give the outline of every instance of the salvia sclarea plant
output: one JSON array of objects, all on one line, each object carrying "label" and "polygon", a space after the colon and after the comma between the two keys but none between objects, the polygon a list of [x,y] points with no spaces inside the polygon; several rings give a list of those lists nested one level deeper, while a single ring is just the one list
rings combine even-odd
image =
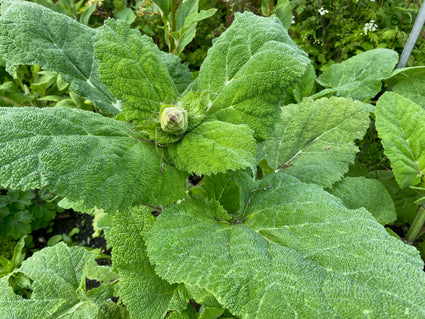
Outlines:
[{"label": "salvia sclarea plant", "polygon": [[[0,187],[23,190],[45,188],[62,197],[61,206],[85,212],[103,211],[102,223],[106,238],[112,248],[112,267],[98,265],[93,254],[83,248],[58,244],[35,253],[10,274],[0,279],[0,318],[236,318],[425,318],[425,276],[419,252],[388,232],[383,225],[411,216],[394,196],[413,187],[418,193],[410,207],[417,211],[421,204],[419,192],[424,186],[425,111],[420,96],[411,91],[415,101],[401,94],[408,79],[418,84],[424,68],[391,72],[398,60],[397,52],[384,49],[369,51],[334,66],[317,78],[306,53],[295,46],[277,17],[264,18],[248,13],[238,14],[230,27],[213,43],[195,81],[177,56],[160,51],[149,38],[130,28],[125,22],[109,19],[101,28],[91,29],[65,16],[33,3],[15,0],[2,0],[0,21],[0,52],[11,75],[16,65],[33,64],[58,72],[74,92],[93,103],[97,112],[68,108],[0,107]],[[394,170],[370,176],[352,166],[358,150],[353,141],[363,137],[370,123],[370,114],[376,117],[376,126]],[[380,92],[383,79],[393,87],[393,92],[385,93],[375,106],[364,102]],[[193,174],[204,177],[196,186],[189,184],[188,177]],[[97,280],[98,287],[88,290],[86,280]],[[325,89],[312,95],[316,81]]]}]

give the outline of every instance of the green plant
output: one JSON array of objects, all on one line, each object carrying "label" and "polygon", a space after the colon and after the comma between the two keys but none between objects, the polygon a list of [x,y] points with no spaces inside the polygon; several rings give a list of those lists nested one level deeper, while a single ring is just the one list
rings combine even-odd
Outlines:
[{"label": "green plant", "polygon": [[77,1],[73,0],[60,0],[56,1],[50,0],[33,0],[31,1],[44,6],[52,10],[69,16],[83,24],[88,25],[90,17],[92,16],[96,9],[97,5],[103,1],[97,0],[81,0]]},{"label": "green plant", "polygon": [[64,233],[51,236],[47,242],[47,246],[51,247],[52,246],[56,245],[58,242],[63,241],[68,244],[71,244],[72,242],[72,236],[80,232],[78,228],[73,228],[68,234]]},{"label": "green plant", "polygon": [[[25,258],[25,253],[23,253],[23,252],[25,245],[25,240],[26,236],[24,236],[14,245],[13,252],[13,253],[11,257],[0,254],[0,278],[10,273],[21,265]],[[2,245],[6,242],[2,240]]]},{"label": "green plant", "polygon": [[47,191],[37,191],[31,190],[23,191],[10,189],[8,190],[0,190],[0,239],[4,240],[11,239],[17,240],[26,235],[29,235],[32,231],[48,227],[55,217],[57,212],[61,212],[64,210],[57,206],[57,201],[53,195]]},{"label": "green plant", "polygon": [[[284,318],[295,317],[351,318],[365,316],[383,318],[423,317],[425,313],[425,276],[419,252],[387,232],[383,225],[394,222],[398,213],[385,184],[376,179],[359,176],[346,176],[358,150],[353,142],[364,136],[375,108],[367,102],[381,91],[382,81],[391,77],[398,53],[385,49],[374,50],[347,61],[321,75],[318,81],[325,89],[313,95],[316,77],[307,55],[295,45],[278,17],[262,18],[247,12],[236,15],[233,24],[214,42],[194,82],[189,71],[175,55],[161,52],[152,40],[131,29],[125,21],[107,20],[102,28],[91,29],[65,16],[28,2],[4,0],[1,6],[0,29],[0,52],[10,68],[16,64],[37,64],[60,73],[80,95],[92,101],[100,114],[76,109],[0,107],[0,186],[23,190],[46,187],[64,198],[59,205],[84,211],[100,208],[104,210],[97,226],[107,228],[106,237],[112,248],[112,267],[98,267],[93,255],[82,247],[68,247],[63,243],[41,250],[23,262],[21,267],[0,279],[0,316],[12,313],[17,317],[150,318]],[[381,107],[392,107],[386,93],[377,105],[377,122]],[[85,282],[90,279],[98,281],[99,286],[89,291]],[[421,187],[410,168],[408,182]],[[188,176],[196,174],[199,178],[196,186],[188,182]],[[362,63],[380,55],[373,67]],[[112,296],[119,296],[119,303],[110,302]],[[413,158],[419,164],[422,171],[423,159]],[[386,198],[382,206],[375,198]],[[22,307],[22,298],[27,299],[26,307]]]},{"label": "green plant", "polygon": [[425,153],[425,147],[424,128],[421,121],[425,118],[425,109],[410,100],[396,93],[391,92],[383,95],[378,101],[376,113],[376,124],[378,132],[382,140],[386,154],[391,161],[391,165],[397,182],[401,189],[412,187],[423,196],[415,201],[419,206],[417,215],[410,228],[406,236],[406,240],[412,244],[418,236],[425,222],[425,208],[424,204],[425,200],[425,165],[424,161]]},{"label": "green plant", "polygon": [[0,70],[0,75],[2,82],[0,86],[0,102],[2,105],[21,106],[31,105],[32,106],[43,107],[52,106],[58,103],[59,101],[64,100],[63,105],[65,105],[65,100],[68,105],[80,106],[77,102],[73,102],[68,96],[67,85],[56,72],[44,70],[41,70],[39,66],[19,66],[14,69],[14,78],[8,75],[3,67]]},{"label": "green plant", "polygon": [[177,55],[180,55],[184,49],[195,36],[197,23],[212,16],[216,11],[216,9],[202,10],[198,13],[199,0],[189,0],[185,1],[173,0],[152,0],[160,9],[162,19],[164,27],[164,37],[169,49],[169,51]]},{"label": "green plant", "polygon": [[[419,1],[413,1],[409,0],[401,1],[390,0],[386,1],[379,0],[375,1],[365,0],[353,1],[349,0],[321,1],[290,0],[294,17],[293,23],[290,28],[290,34],[301,47],[309,53],[317,69],[325,70],[330,64],[343,61],[355,54],[376,48],[389,48],[401,53],[413,24],[414,18],[419,9]],[[424,43],[423,38],[419,38],[413,55],[409,61],[409,65],[423,65],[424,61],[420,53]]]},{"label": "green plant", "polygon": [[[5,69],[6,62],[0,58],[0,80],[2,83],[0,86],[0,105],[23,106],[29,105],[39,107],[59,106],[70,107],[75,107],[88,110],[93,110],[93,104],[82,98],[72,90],[68,90],[69,86],[67,82],[56,72],[43,69],[36,65],[30,66],[15,66],[13,70],[9,70],[10,76]],[[88,25],[91,16],[99,8],[100,2],[96,1],[87,1],[61,0],[57,1],[47,0],[34,0],[33,2],[38,3],[52,10],[69,16],[83,24]],[[101,17],[98,22],[92,21],[91,26],[97,26],[104,22]]]},{"label": "green plant", "polygon": [[274,0],[262,0],[261,3],[261,10],[263,15],[268,17],[274,14],[281,20],[283,25],[287,28],[289,28],[293,20],[291,4],[290,4],[289,0],[278,0],[276,4]]}]

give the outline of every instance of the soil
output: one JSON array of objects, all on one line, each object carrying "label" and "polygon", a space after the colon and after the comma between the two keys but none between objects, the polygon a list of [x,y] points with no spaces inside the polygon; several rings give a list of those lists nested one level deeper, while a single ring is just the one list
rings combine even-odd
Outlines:
[{"label": "soil", "polygon": [[[47,242],[52,236],[60,234],[69,234],[73,228],[78,228],[79,232],[71,237],[72,241],[75,245],[93,248],[100,248],[101,253],[110,255],[110,250],[106,250],[106,241],[102,233],[100,237],[92,238],[94,231],[92,225],[93,217],[87,214],[78,213],[72,210],[67,210],[62,213],[58,213],[53,221],[53,226],[48,229],[42,229],[32,232],[33,240],[36,250],[39,250],[47,246]],[[110,260],[104,259],[98,261],[101,265],[110,264]]]}]

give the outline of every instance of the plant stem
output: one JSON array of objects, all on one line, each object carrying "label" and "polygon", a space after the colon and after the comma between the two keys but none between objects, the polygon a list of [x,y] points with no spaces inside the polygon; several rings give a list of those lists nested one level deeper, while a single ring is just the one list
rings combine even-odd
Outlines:
[{"label": "plant stem", "polygon": [[410,227],[406,237],[407,242],[410,244],[414,242],[418,235],[425,222],[425,207],[422,205],[420,205],[419,210],[411,226]]},{"label": "plant stem", "polygon": [[271,16],[274,5],[274,0],[269,0],[267,6],[267,16],[269,17]]},{"label": "plant stem", "polygon": [[171,33],[176,31],[176,0],[170,0],[170,16],[169,35],[169,52],[174,52],[176,48],[175,47],[175,41],[173,37],[172,38]]}]

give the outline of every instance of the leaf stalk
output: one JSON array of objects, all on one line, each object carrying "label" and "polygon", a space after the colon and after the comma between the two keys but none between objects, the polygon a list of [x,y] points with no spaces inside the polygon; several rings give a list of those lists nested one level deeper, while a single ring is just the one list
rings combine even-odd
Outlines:
[{"label": "leaf stalk", "polygon": [[418,212],[411,226],[410,227],[406,237],[407,243],[411,244],[414,242],[418,235],[421,229],[425,223],[425,209],[424,205],[420,205]]}]

